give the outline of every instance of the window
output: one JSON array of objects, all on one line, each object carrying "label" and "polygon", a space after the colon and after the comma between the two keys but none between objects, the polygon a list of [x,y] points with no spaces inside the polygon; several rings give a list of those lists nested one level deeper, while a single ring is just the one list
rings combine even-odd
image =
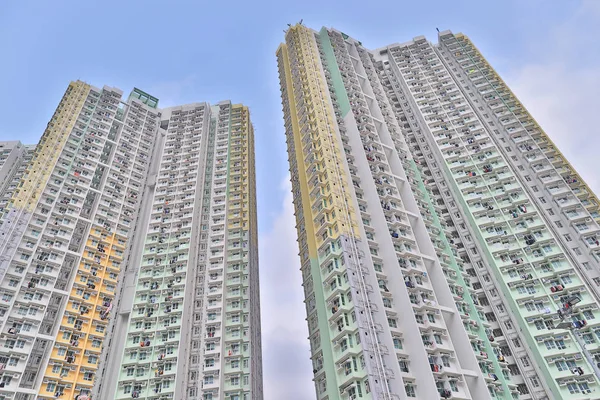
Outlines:
[{"label": "window", "polygon": [[452,380],[449,380],[448,382],[452,392],[458,392],[458,389],[456,381]]},{"label": "window", "polygon": [[568,383],[567,385],[568,391],[569,389],[570,394],[580,393],[580,390],[577,384],[575,383]]},{"label": "window", "polygon": [[580,382],[578,383],[580,390],[581,388],[582,393],[589,393],[591,392],[587,383],[585,382]]},{"label": "window", "polygon": [[595,319],[595,317],[592,311],[588,310],[584,310],[583,313],[584,318],[588,320]]},{"label": "window", "polygon": [[579,248],[578,247],[574,247],[576,248],[573,248],[573,252],[577,255],[581,255],[582,254]]},{"label": "window", "polygon": [[592,334],[590,333],[585,333],[587,334],[583,334],[582,337],[585,343],[589,345],[595,343],[595,340]]},{"label": "window", "polygon": [[563,360],[559,360],[555,362],[555,365],[558,371],[564,371],[568,369],[567,363]]},{"label": "window", "polygon": [[563,235],[566,241],[568,242],[572,241],[572,239],[570,235],[569,234],[565,234]]},{"label": "window", "polygon": [[538,320],[536,321],[535,322],[535,326],[537,330],[540,330],[545,329],[545,326],[543,321],[539,320]]},{"label": "window", "polygon": [[582,265],[586,270],[591,270],[591,267],[589,266],[589,262],[583,262]]},{"label": "window", "polygon": [[538,381],[537,377],[534,376],[530,377],[530,379],[531,382],[533,387],[537,387],[536,388],[540,386],[539,379]]}]

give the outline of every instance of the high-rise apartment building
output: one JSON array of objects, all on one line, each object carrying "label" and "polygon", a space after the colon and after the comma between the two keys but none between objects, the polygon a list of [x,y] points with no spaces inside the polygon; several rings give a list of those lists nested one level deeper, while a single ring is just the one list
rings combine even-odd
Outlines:
[{"label": "high-rise apartment building", "polygon": [[465,35],[443,31],[434,46],[423,37],[373,50],[337,30],[323,28],[319,33],[301,25],[290,26],[277,54],[316,393],[318,399],[590,399],[598,397],[600,348],[599,300],[600,264],[598,199]]},{"label": "high-rise apartment building", "polygon": [[135,88],[126,100],[120,90],[108,87],[99,89],[79,81],[71,83],[43,135],[0,223],[0,400],[111,398],[170,399],[262,399],[262,384],[253,131],[247,107],[224,102],[211,107],[207,102],[159,110],[158,99]]},{"label": "high-rise apartment building", "polygon": [[24,145],[19,141],[5,141],[0,143],[0,217],[8,203],[19,183],[32,156],[35,149],[35,145]]},{"label": "high-rise apartment building", "polygon": [[212,107],[205,103],[161,109],[161,127],[163,131],[154,169],[150,176],[145,213],[138,221],[138,240],[134,240],[130,261],[138,275],[126,276],[121,285],[117,316],[111,329],[119,340],[111,340],[102,372],[99,376],[99,397],[120,399],[133,398],[164,399],[172,398],[249,400],[262,398],[258,277],[256,202],[254,174],[253,130],[247,107],[224,102]]}]

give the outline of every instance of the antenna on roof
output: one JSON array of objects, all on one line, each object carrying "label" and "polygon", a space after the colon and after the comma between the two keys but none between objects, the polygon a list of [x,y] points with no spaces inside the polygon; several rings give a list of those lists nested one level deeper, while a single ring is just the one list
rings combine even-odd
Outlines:
[{"label": "antenna on roof", "polygon": [[440,32],[439,28],[436,27],[437,32],[439,33]]},{"label": "antenna on roof", "polygon": [[289,23],[286,25],[289,27],[291,27],[291,24]]},{"label": "antenna on roof", "polygon": [[299,25],[302,25],[303,21],[303,19],[301,19],[299,23]]}]

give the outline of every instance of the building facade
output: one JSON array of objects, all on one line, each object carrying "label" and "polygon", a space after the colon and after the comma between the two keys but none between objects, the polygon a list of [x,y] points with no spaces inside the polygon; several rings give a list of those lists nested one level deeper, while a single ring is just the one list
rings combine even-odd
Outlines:
[{"label": "building facade", "polygon": [[35,149],[35,145],[24,145],[19,141],[6,141],[0,143],[0,216],[2,214],[19,183],[25,171],[25,169],[32,157]]},{"label": "building facade", "polygon": [[465,35],[442,31],[435,46],[423,37],[371,51],[344,33],[324,27],[319,33],[301,25],[290,26],[277,53],[284,115],[316,391],[318,399],[436,399],[593,399],[600,388],[596,357],[600,358],[599,292],[598,199]]},{"label": "building facade", "polygon": [[79,81],[71,83],[41,139],[0,224],[0,297],[0,368],[0,399],[22,400],[68,398],[143,398],[147,399],[214,398],[262,399],[262,384],[253,135],[248,108],[226,102],[213,106],[203,103],[159,110],[158,99],[135,88],[126,100],[120,90],[108,87],[99,89]]},{"label": "building facade", "polygon": [[173,398],[200,399],[262,399],[256,209],[253,146],[253,131],[247,107],[224,102],[211,107],[206,103],[163,109],[161,119],[162,138],[161,153],[157,155],[153,182],[149,187],[147,213],[139,224],[139,242],[133,242],[132,261],[139,273],[122,282],[118,316],[112,328],[120,340],[111,342],[99,380],[98,397],[119,399],[132,398],[164,399]]}]

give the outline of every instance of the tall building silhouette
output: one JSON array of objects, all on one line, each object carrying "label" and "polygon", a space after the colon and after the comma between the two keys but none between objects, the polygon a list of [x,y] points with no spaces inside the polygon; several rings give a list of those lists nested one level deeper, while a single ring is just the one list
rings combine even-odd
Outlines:
[{"label": "tall building silhouette", "polygon": [[201,103],[158,109],[158,99],[136,88],[125,100],[120,90],[108,87],[99,89],[79,81],[69,85],[5,211],[0,227],[0,368],[0,398],[20,400],[72,398],[209,399],[262,399],[262,380],[253,132],[248,108],[225,101],[213,106]]},{"label": "tall building silhouette", "polygon": [[599,389],[599,302],[600,267],[598,199],[489,64],[465,35],[440,31],[436,45],[422,37],[370,51],[362,43],[335,29],[312,30],[300,24],[289,27],[277,54],[316,393],[318,399],[438,399],[590,399]]}]

